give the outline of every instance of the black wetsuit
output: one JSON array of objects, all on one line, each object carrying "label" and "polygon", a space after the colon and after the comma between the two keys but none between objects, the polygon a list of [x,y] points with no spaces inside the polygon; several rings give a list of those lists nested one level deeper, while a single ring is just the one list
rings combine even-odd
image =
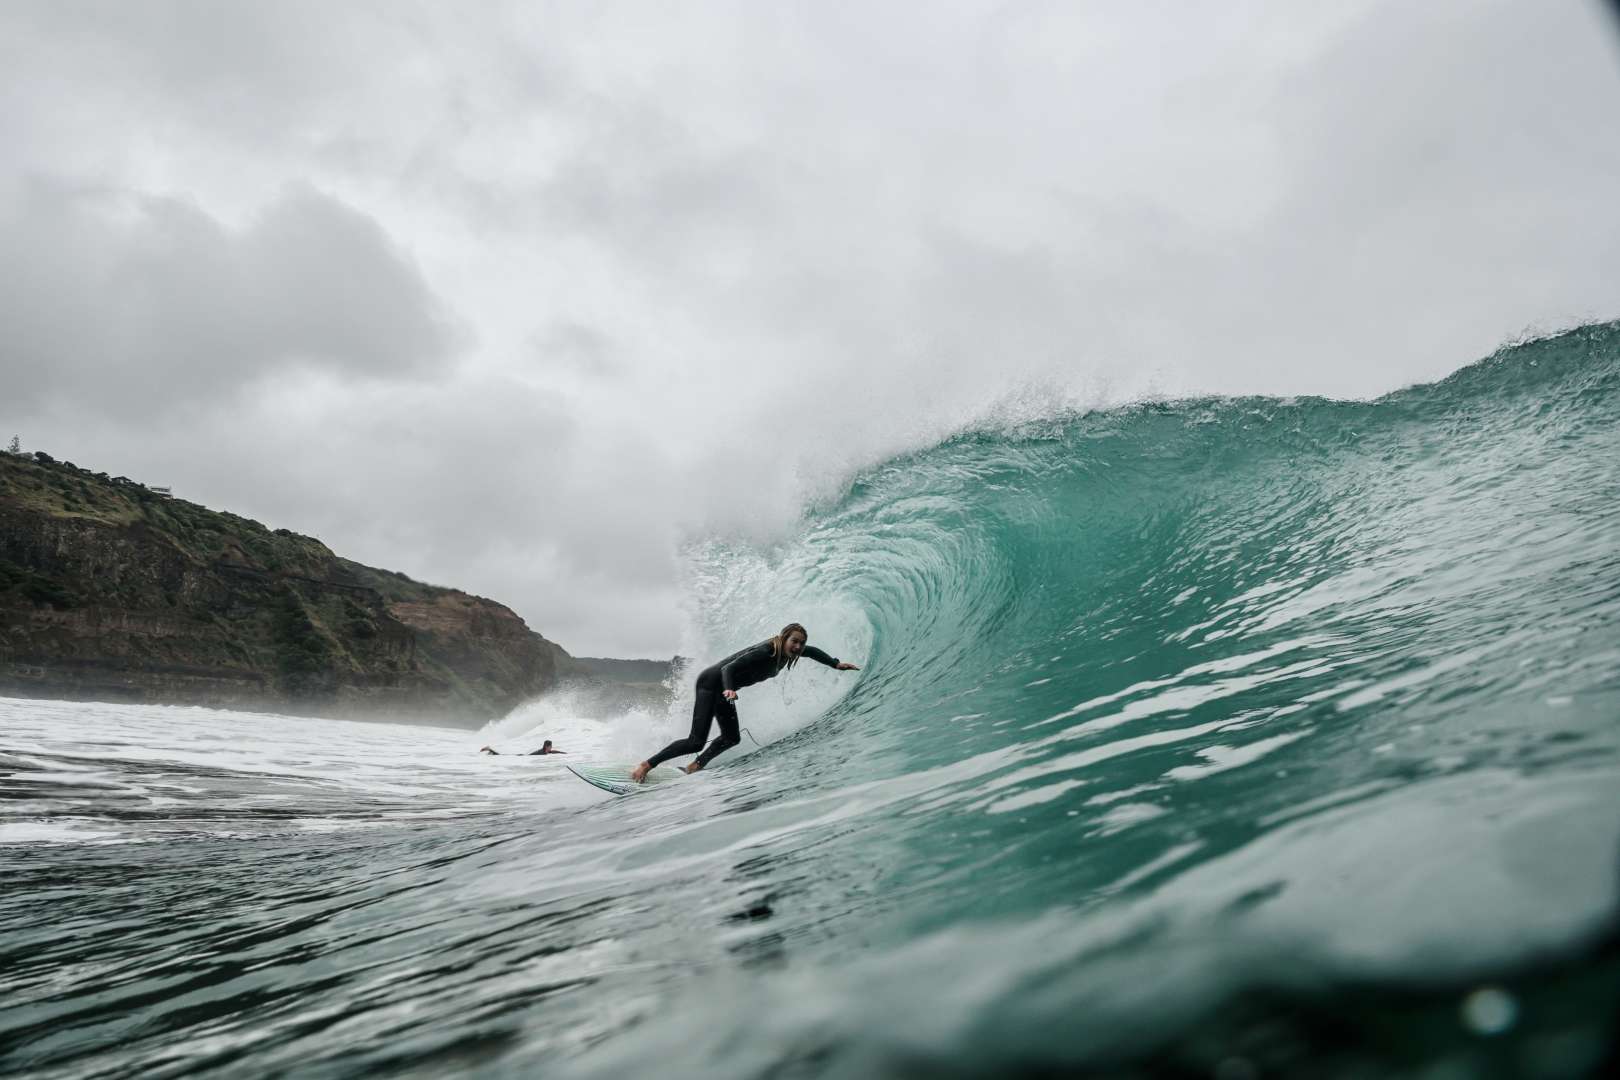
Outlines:
[{"label": "black wetsuit", "polygon": [[[787,664],[775,656],[770,640],[739,651],[701,672],[697,677],[692,729],[686,738],[673,742],[647,760],[652,768],[671,758],[702,751],[697,760],[702,766],[740,742],[739,720],[735,702],[724,697],[723,690],[738,690],[776,676]],[[812,646],[805,645],[800,655],[836,669],[840,661]],[[720,735],[704,750],[704,744],[712,720],[719,720]]]}]

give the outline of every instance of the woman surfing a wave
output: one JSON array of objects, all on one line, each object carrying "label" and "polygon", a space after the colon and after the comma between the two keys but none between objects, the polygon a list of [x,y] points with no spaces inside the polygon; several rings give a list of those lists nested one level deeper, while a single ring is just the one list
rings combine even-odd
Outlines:
[{"label": "woman surfing a wave", "polygon": [[[666,760],[685,754],[703,752],[682,771],[696,773],[715,757],[740,743],[739,718],[735,703],[739,690],[775,676],[796,664],[801,655],[839,671],[860,670],[856,665],[843,662],[808,644],[806,628],[796,622],[787,624],[775,637],[737,652],[702,671],[697,677],[692,729],[687,737],[673,742],[631,770],[630,779],[642,783],[650,771]],[[711,723],[718,719],[720,733],[705,751],[704,746]]]}]

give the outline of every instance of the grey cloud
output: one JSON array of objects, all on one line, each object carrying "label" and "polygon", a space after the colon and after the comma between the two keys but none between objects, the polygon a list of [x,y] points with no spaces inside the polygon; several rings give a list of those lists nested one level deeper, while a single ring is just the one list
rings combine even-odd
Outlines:
[{"label": "grey cloud", "polygon": [[[205,499],[321,535],[347,554],[495,595],[582,652],[668,654],[679,624],[669,552],[677,539],[729,529],[767,539],[851,471],[980,417],[1107,401],[1145,391],[1373,394],[1463,365],[1529,324],[1614,314],[1617,54],[1595,6],[1376,0],[1322,6],[1243,0],[1217,8],[971,3],[918,16],[916,5],[615,5],[175,4],[24,4],[10,23],[38,40],[0,74],[0,133],[18,168],[146,192],[198,191],[198,204],[94,194],[0,227],[33,245],[31,278],[0,267],[0,317],[49,344],[62,369],[22,368],[15,348],[0,355],[29,404],[9,411],[27,441],[43,416],[82,439],[85,413],[177,394],[199,395],[193,429],[167,437],[131,425],[75,458],[192,485]],[[290,179],[341,195],[357,217],[287,201],[246,227],[212,216],[258,205]],[[481,336],[444,371],[457,343],[439,303],[386,237],[407,240],[432,282]],[[193,458],[207,438],[228,449],[217,474]],[[344,258],[315,244],[339,235],[374,259]],[[136,443],[151,468],[112,461]],[[281,268],[245,275],[243,259]]]},{"label": "grey cloud", "polygon": [[531,336],[530,342],[534,356],[542,366],[590,378],[606,378],[623,374],[624,361],[610,337],[600,329],[576,321],[560,320]]},{"label": "grey cloud", "polygon": [[119,86],[122,95],[99,102],[95,84],[75,87],[87,102],[129,114],[132,122],[163,120],[151,137],[163,138],[165,127],[180,116],[216,138],[263,147],[268,142],[298,143],[323,126],[310,124],[311,112],[323,112],[338,125],[348,118],[347,110],[332,105],[364,102],[370,74],[390,79],[392,75],[354,63],[357,50],[396,55],[434,48],[432,31],[403,3],[378,11],[306,0],[282,0],[270,5],[247,0],[146,0],[135,4],[114,0],[27,0],[7,7],[8,29],[22,45],[19,62],[95,70],[97,84]]},{"label": "grey cloud", "polygon": [[79,189],[35,178],[0,226],[0,245],[9,255],[0,271],[0,316],[9,330],[0,360],[18,406],[61,397],[108,412],[151,410],[173,402],[228,395],[287,365],[315,368],[352,376],[389,377],[427,374],[445,365],[458,345],[460,332],[413,264],[369,217],[307,187],[293,187],[243,228],[231,229],[186,200]]},{"label": "grey cloud", "polygon": [[1306,369],[1339,375],[1318,380],[1325,389],[1366,393],[1368,371],[1388,373],[1381,388],[1438,377],[1527,329],[1616,314],[1612,282],[1620,278],[1620,221],[1614,213],[1620,154],[1609,120],[1620,101],[1620,70],[1600,11],[1585,5],[1496,4],[1383,5],[1277,84],[1274,111],[1278,150],[1291,183],[1256,229],[1233,238],[1234,273],[1216,283],[1228,331],[1251,340],[1264,370],[1244,388],[1265,389]]}]

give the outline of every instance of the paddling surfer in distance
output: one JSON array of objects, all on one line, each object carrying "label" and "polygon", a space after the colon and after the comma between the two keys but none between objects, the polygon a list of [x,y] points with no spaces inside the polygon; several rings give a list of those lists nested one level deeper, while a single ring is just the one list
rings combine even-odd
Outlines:
[{"label": "paddling surfer in distance", "polygon": [[[770,678],[795,665],[800,657],[804,656],[839,671],[859,670],[858,666],[841,661],[806,643],[809,635],[801,623],[786,624],[778,635],[737,652],[702,671],[697,677],[692,728],[687,738],[673,742],[631,770],[630,779],[642,783],[649,772],[666,760],[689,753],[700,754],[683,772],[696,773],[715,757],[740,743],[740,722],[735,703],[738,690]],[[719,722],[720,734],[704,749],[711,721]]]},{"label": "paddling surfer in distance", "polygon": [[[547,739],[540,748],[530,752],[526,756],[548,755],[555,754],[565,754],[566,752],[553,747],[552,740]],[[492,755],[501,754],[491,746],[487,745],[480,748],[480,752]]]}]

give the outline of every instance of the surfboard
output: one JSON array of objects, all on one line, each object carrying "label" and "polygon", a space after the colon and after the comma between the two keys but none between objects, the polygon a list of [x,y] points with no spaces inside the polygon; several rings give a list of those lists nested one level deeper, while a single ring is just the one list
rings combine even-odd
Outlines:
[{"label": "surfboard", "polygon": [[630,779],[630,766],[590,766],[581,764],[564,766],[571,773],[592,786],[615,795],[630,795],[687,776],[683,771],[670,765],[661,766],[650,773],[643,784]]}]

